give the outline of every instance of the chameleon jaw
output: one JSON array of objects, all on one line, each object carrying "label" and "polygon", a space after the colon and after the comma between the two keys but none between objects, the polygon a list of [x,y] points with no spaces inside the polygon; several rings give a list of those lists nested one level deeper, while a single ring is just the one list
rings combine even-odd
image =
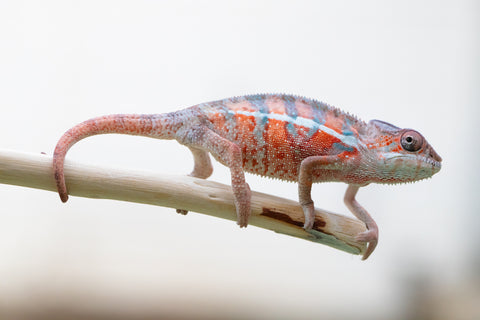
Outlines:
[{"label": "chameleon jaw", "polygon": [[430,158],[424,157],[423,157],[420,159],[428,164],[432,165],[436,170],[436,172],[440,171],[441,167],[441,162],[434,160]]},{"label": "chameleon jaw", "polygon": [[384,154],[385,163],[389,162],[393,160],[397,160],[399,159],[414,162],[418,165],[424,163],[430,166],[435,169],[436,169],[435,172],[438,172],[441,168],[441,162],[433,159],[433,158],[417,154],[406,154],[390,153],[386,153],[388,154]]},{"label": "chameleon jaw", "polygon": [[377,167],[379,182],[380,183],[394,184],[412,182],[422,180],[430,177],[440,171],[441,167],[441,162],[425,156],[417,154],[400,154],[391,152],[384,155],[383,161],[380,162],[380,167]]}]

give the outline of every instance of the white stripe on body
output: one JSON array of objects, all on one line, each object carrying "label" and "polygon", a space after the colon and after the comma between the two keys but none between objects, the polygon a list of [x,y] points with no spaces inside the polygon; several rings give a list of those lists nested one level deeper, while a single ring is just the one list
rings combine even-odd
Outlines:
[{"label": "white stripe on body", "polygon": [[311,119],[300,117],[293,118],[285,114],[278,114],[272,113],[266,114],[258,111],[250,112],[252,111],[236,110],[237,111],[228,110],[228,113],[235,114],[241,114],[247,116],[252,116],[257,119],[261,117],[267,117],[267,119],[279,120],[284,122],[291,123],[311,129],[320,130],[340,140],[344,144],[348,146],[354,147],[358,147],[358,142],[356,136],[349,136],[343,135],[330,128],[320,124],[316,122]]}]

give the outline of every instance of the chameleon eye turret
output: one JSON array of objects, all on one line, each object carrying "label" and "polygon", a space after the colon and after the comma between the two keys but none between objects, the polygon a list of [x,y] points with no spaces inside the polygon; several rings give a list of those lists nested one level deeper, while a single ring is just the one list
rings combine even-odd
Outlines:
[{"label": "chameleon eye turret", "polygon": [[416,131],[412,130],[409,130],[404,133],[403,134],[401,138],[401,145],[405,151],[416,152],[420,150],[424,145],[424,140],[423,136]]}]

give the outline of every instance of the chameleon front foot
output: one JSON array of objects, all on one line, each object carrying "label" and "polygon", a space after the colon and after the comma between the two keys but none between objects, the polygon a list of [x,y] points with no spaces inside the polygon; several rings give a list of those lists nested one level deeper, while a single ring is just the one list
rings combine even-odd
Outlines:
[{"label": "chameleon front foot", "polygon": [[375,249],[378,243],[378,228],[373,228],[368,230],[357,235],[355,239],[360,242],[367,243],[367,248],[362,258],[362,260],[366,260],[373,252]]},{"label": "chameleon front foot", "polygon": [[367,248],[361,260],[366,260],[373,252],[378,242],[378,229],[377,225],[373,219],[367,211],[356,201],[355,197],[359,189],[360,185],[349,185],[345,194],[344,200],[346,205],[355,216],[361,221],[365,223],[367,231],[361,233],[357,235],[356,240],[360,242],[367,243]]},{"label": "chameleon front foot", "polygon": [[313,201],[312,201],[305,204],[302,204],[302,208],[304,213],[305,221],[304,225],[304,229],[307,230],[307,231],[312,229],[315,221],[315,212],[314,205]]}]

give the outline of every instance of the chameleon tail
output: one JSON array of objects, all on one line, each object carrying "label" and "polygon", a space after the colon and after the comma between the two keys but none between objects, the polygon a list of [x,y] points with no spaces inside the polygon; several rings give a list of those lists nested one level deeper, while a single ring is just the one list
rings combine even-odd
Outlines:
[{"label": "chameleon tail", "polygon": [[162,139],[174,139],[173,132],[175,132],[178,126],[182,125],[178,118],[172,113],[165,114],[142,115],[130,114],[109,115],[91,119],[81,123],[68,130],[60,139],[57,144],[54,152],[53,163],[54,175],[58,192],[63,203],[68,200],[68,193],[65,181],[64,172],[64,162],[66,154],[73,145],[84,138],[94,135],[112,133],[139,135]]}]

